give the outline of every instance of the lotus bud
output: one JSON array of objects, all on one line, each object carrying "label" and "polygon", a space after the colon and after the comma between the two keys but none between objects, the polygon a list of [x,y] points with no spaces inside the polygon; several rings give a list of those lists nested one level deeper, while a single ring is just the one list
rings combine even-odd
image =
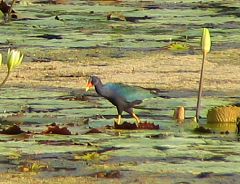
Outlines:
[{"label": "lotus bud", "polygon": [[2,64],[2,54],[0,52],[0,68]]},{"label": "lotus bud", "polygon": [[17,50],[12,50],[8,49],[7,62],[8,71],[12,71],[15,68],[21,64],[23,58],[23,54],[19,53],[21,52]]},{"label": "lotus bud", "polygon": [[201,42],[202,51],[205,53],[208,53],[210,51],[211,45],[211,40],[209,30],[207,28],[203,28],[203,32]]},{"label": "lotus bud", "polygon": [[177,122],[182,123],[184,122],[185,116],[185,110],[183,106],[179,106],[181,107],[177,107],[177,108],[174,112],[173,118],[177,120]]}]

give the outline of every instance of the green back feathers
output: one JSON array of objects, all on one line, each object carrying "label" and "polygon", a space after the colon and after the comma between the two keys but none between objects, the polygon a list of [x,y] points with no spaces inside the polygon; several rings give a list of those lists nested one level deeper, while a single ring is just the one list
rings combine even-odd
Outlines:
[{"label": "green back feathers", "polygon": [[104,87],[106,90],[110,90],[113,91],[116,96],[119,96],[123,98],[128,102],[132,102],[138,100],[143,100],[147,98],[152,98],[157,96],[151,93],[151,92],[140,87],[132,86],[125,85],[120,83],[108,83],[104,85]]}]

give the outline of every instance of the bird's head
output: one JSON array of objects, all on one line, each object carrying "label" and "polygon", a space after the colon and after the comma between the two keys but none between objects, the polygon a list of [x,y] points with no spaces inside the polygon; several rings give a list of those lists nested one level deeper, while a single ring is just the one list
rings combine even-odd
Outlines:
[{"label": "bird's head", "polygon": [[89,78],[87,83],[86,90],[87,91],[92,87],[96,85],[100,82],[100,79],[98,77],[94,76],[90,76],[90,78]]}]

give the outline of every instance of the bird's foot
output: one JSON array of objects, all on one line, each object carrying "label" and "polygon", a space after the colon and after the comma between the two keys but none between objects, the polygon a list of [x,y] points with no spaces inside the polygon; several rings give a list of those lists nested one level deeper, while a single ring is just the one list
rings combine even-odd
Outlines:
[{"label": "bird's foot", "polygon": [[137,128],[138,126],[139,128],[139,123],[140,125],[141,121],[136,121],[135,123]]},{"label": "bird's foot", "polygon": [[122,121],[118,121],[118,119],[115,119],[114,122],[115,123],[119,125],[122,125],[124,123]]},{"label": "bird's foot", "polygon": [[122,121],[121,116],[122,115],[118,115],[117,119],[114,120],[114,121],[116,124],[121,125],[122,123],[121,119]]}]

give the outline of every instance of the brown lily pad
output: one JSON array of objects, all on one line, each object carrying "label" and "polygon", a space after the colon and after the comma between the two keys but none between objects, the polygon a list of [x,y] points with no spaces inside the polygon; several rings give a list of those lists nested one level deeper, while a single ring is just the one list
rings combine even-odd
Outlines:
[{"label": "brown lily pad", "polygon": [[147,122],[139,123],[138,125],[134,123],[135,124],[130,123],[125,121],[124,123],[119,125],[115,122],[114,123],[114,128],[117,129],[122,129],[131,130],[142,129],[157,130],[160,128],[159,125],[155,125],[154,123]]},{"label": "brown lily pad", "polygon": [[195,128],[194,131],[196,133],[213,133],[213,132],[210,128],[206,128],[202,126]]},{"label": "brown lily pad", "polygon": [[102,133],[102,131],[96,128],[91,128],[90,130],[85,133],[86,134],[98,133]]},{"label": "brown lily pad", "polygon": [[121,176],[120,171],[118,170],[112,170],[114,171],[100,172],[99,172],[93,175],[94,177],[101,178],[120,178]]},{"label": "brown lily pad", "polygon": [[155,125],[154,123],[146,122],[142,122],[144,123],[139,123],[138,125],[138,129],[143,129],[156,130],[160,129],[159,125]]},{"label": "brown lily pad", "polygon": [[24,133],[24,131],[22,131],[20,127],[18,125],[14,125],[12,126],[2,130],[0,133],[3,134],[14,135]]},{"label": "brown lily pad", "polygon": [[151,135],[147,135],[146,137],[152,139],[165,139],[169,137],[171,135],[165,134],[160,133],[160,134]]},{"label": "brown lily pad", "polygon": [[84,95],[80,95],[78,96],[64,96],[59,98],[59,99],[71,101],[88,101],[89,99],[89,97]]},{"label": "brown lily pad", "polygon": [[133,130],[137,129],[137,126],[134,122],[134,124],[124,121],[126,122],[121,123],[123,124],[116,124],[118,123],[114,122],[114,128],[116,129],[120,129]]},{"label": "brown lily pad", "polygon": [[60,128],[58,125],[51,125],[47,127],[49,128],[41,133],[46,134],[54,134],[67,135],[71,135],[71,132],[65,127]]}]

